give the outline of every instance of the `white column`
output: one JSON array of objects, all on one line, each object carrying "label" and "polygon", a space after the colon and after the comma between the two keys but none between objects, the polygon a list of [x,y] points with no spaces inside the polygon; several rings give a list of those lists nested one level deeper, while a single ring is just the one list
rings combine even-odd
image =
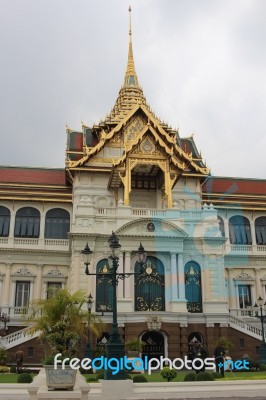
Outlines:
[{"label": "white column", "polygon": [[172,300],[174,300],[178,299],[178,290],[177,271],[177,265],[176,254],[175,252],[171,252],[171,285],[172,289],[171,293],[172,297]]},{"label": "white column", "polygon": [[[131,296],[131,285],[132,279],[134,282],[134,277],[130,277],[125,279],[125,298],[130,298]],[[125,272],[131,272],[131,253],[128,251],[126,251],[125,256]]]},{"label": "white column", "polygon": [[263,290],[260,278],[260,268],[255,268],[255,281],[256,287],[255,291],[256,295],[255,299],[253,299],[253,303],[255,303],[257,300],[259,296],[264,297],[263,294]]},{"label": "white column", "polygon": [[17,214],[13,211],[12,210],[10,217],[10,229],[9,236],[13,238],[14,237],[15,221],[15,214]]},{"label": "white column", "polygon": [[228,220],[224,217],[222,217],[222,218],[224,222],[224,228],[225,238],[228,239],[228,243],[230,243],[229,236],[229,224]]},{"label": "white column", "polygon": [[42,278],[42,269],[43,265],[42,264],[38,264],[37,267],[37,274],[35,287],[34,294],[34,298],[41,298],[42,296],[41,284]]},{"label": "white column", "polygon": [[235,283],[233,279],[233,270],[229,269],[228,270],[228,283],[229,301],[229,309],[233,309],[237,307],[236,289],[236,287]]},{"label": "white column", "polygon": [[46,213],[42,212],[40,214],[40,232],[39,237],[40,239],[44,239],[45,223],[45,219]]},{"label": "white column", "polygon": [[209,260],[208,256],[205,255],[204,257],[204,261],[202,279],[202,290],[205,291],[201,294],[203,294],[203,299],[205,300],[209,300],[212,298],[211,293],[211,286],[210,288],[211,280],[211,272],[209,268]]},{"label": "white column", "polygon": [[34,281],[31,280],[30,283],[30,299],[28,300],[32,301],[33,299],[33,295]]},{"label": "white column", "polygon": [[256,246],[257,243],[256,242],[255,224],[255,219],[252,218],[250,224],[251,231],[252,245],[255,246]]},{"label": "white column", "polygon": [[185,298],[185,283],[184,268],[183,253],[178,253],[178,291],[179,299],[184,300]]},{"label": "white column", "polygon": [[10,287],[11,271],[12,265],[13,264],[10,263],[6,264],[6,271],[4,283],[3,288],[4,286],[3,304],[3,306],[9,306],[10,299],[9,298],[11,289]]}]

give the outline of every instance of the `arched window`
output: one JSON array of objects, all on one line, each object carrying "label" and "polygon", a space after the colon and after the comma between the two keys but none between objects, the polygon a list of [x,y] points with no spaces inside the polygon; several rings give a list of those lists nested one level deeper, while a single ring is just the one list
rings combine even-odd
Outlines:
[{"label": "arched window", "polygon": [[105,275],[109,270],[108,259],[103,259],[98,262],[96,269],[96,273],[102,275],[96,277],[96,311],[104,312],[105,311],[113,311],[113,294],[112,277],[109,275]]},{"label": "arched window", "polygon": [[230,218],[229,223],[229,231],[230,243],[233,244],[245,244],[249,245],[252,244],[250,225],[249,221],[246,217],[239,215],[240,216],[235,216]]},{"label": "arched window", "polygon": [[63,209],[57,208],[49,210],[46,214],[45,225],[45,238],[54,239],[67,239],[70,226],[70,216],[69,212]]},{"label": "arched window", "polygon": [[189,261],[185,266],[184,273],[185,271],[185,296],[187,300],[187,307],[188,311],[194,313],[198,313],[202,312],[202,303],[201,280],[201,270],[199,265],[193,261]]},{"label": "arched window", "polygon": [[[135,311],[165,311],[165,286],[164,267],[161,261],[154,257],[148,256],[146,264],[145,264],[142,272],[141,265],[137,262],[135,265]],[[152,273],[153,274],[149,274],[145,271],[147,266]]]},{"label": "arched window", "polygon": [[219,216],[218,215],[219,229],[220,231],[222,236],[224,237],[225,235],[224,227],[224,223],[223,219]]},{"label": "arched window", "polygon": [[40,223],[40,213],[37,209],[30,207],[26,207],[19,209],[16,214],[15,227],[14,236],[17,237],[35,238],[39,237]]},{"label": "arched window", "polygon": [[6,237],[9,235],[10,217],[10,213],[9,209],[3,206],[0,206],[0,237]]},{"label": "arched window", "polygon": [[266,243],[266,217],[260,217],[255,220],[255,221],[256,243],[259,245],[265,245]]}]

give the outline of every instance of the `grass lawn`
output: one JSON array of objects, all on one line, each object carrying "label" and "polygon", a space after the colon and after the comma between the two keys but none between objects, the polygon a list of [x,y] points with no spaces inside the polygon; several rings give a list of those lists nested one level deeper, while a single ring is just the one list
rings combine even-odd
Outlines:
[{"label": "grass lawn", "polygon": [[[234,380],[253,380],[266,379],[266,371],[260,371],[258,372],[226,372],[224,378],[219,379],[219,381]],[[0,383],[17,383],[18,374],[12,373],[13,374],[7,373],[3,373],[5,374],[0,374]],[[159,372],[155,372],[150,375],[144,374],[149,382],[166,382],[161,376]],[[176,378],[172,382],[183,382],[184,378],[188,371],[179,371]],[[93,376],[90,374],[84,374],[85,380],[89,376]],[[32,375],[33,377],[36,375]],[[135,375],[131,375],[132,377]]]},{"label": "grass lawn", "polygon": [[[258,372],[227,372],[225,373],[225,377],[223,378],[218,379],[219,381],[232,380],[253,380],[266,379],[266,371],[260,371]],[[146,374],[144,374],[149,382],[166,382],[161,376],[159,372],[155,372],[150,375]],[[177,373],[177,377],[172,381],[175,382],[180,382],[184,381],[184,378],[188,371],[180,371],[178,372]]]},{"label": "grass lawn", "polygon": [[[253,380],[266,379],[266,371],[262,371],[254,372],[256,371],[252,372],[226,372],[224,378],[217,379],[218,381],[235,380]],[[167,382],[162,377],[159,372],[154,372],[150,375],[146,374],[144,374],[148,381],[149,382]],[[188,371],[179,371],[178,370],[176,378],[171,382],[183,382],[185,375],[190,372]],[[94,376],[90,374],[85,374],[85,379],[89,376]],[[132,374],[132,378],[136,375]]]},{"label": "grass lawn", "polygon": [[[18,374],[14,373],[4,373],[2,374],[1,372],[0,377],[0,386],[2,382],[3,383],[17,383],[17,380]],[[34,379],[35,374],[31,374]]]}]

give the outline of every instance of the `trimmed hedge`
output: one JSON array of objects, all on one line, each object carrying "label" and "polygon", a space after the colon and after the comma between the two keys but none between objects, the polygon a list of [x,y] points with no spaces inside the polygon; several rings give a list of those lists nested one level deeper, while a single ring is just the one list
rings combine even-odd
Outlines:
[{"label": "trimmed hedge", "polygon": [[17,383],[31,383],[33,380],[32,376],[28,373],[23,373],[19,374],[17,379]]},{"label": "trimmed hedge", "polygon": [[147,378],[143,375],[137,375],[133,377],[133,382],[136,383],[140,383],[147,382]]},{"label": "trimmed hedge", "polygon": [[220,374],[221,373],[216,372],[212,372],[211,375],[212,375],[214,379],[220,379],[224,377]]},{"label": "trimmed hedge", "polygon": [[196,374],[192,372],[187,374],[186,374],[184,378],[185,383],[186,382],[191,381],[195,381],[196,379]]},{"label": "trimmed hedge", "polygon": [[199,381],[214,381],[214,377],[210,373],[206,372],[201,372],[197,374],[196,375],[196,380]]},{"label": "trimmed hedge", "polygon": [[87,376],[87,382],[90,383],[94,383],[98,382],[98,381],[97,377],[93,376],[89,376],[88,378]]}]

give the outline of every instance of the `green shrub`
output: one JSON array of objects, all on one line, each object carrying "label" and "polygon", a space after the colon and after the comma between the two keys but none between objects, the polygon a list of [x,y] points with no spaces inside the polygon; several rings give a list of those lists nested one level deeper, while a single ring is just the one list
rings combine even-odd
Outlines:
[{"label": "green shrub", "polygon": [[196,374],[193,372],[186,374],[184,378],[185,383],[186,382],[191,381],[195,381],[196,379]]},{"label": "green shrub", "polygon": [[212,375],[214,379],[219,379],[223,378],[221,374],[217,372],[212,372],[211,375]]},{"label": "green shrub", "polygon": [[133,377],[133,382],[136,383],[140,383],[147,382],[147,378],[143,375],[137,375]]},{"label": "green shrub", "polygon": [[98,381],[100,379],[104,379],[104,372],[101,372],[97,373],[96,378],[97,376]]},{"label": "green shrub", "polygon": [[8,357],[7,356],[7,352],[5,348],[4,347],[0,347],[0,365],[5,365],[7,361]]},{"label": "green shrub", "polygon": [[251,359],[247,359],[249,358],[245,359],[248,363],[249,361],[249,371],[254,371],[255,369],[255,371],[260,369],[260,365],[259,361]]},{"label": "green shrub", "polygon": [[133,379],[129,373],[126,373],[126,379],[128,379],[132,380]]},{"label": "green shrub", "polygon": [[264,364],[259,364],[259,370],[262,371],[266,371],[266,365]]},{"label": "green shrub", "polygon": [[4,366],[0,365],[0,373],[5,373],[10,372],[10,371],[9,367]]},{"label": "green shrub", "polygon": [[32,373],[32,370],[27,368],[23,368],[20,373],[28,373],[28,374]]},{"label": "green shrub", "polygon": [[17,383],[31,383],[33,380],[32,376],[28,373],[23,373],[19,374],[17,379]]},{"label": "green shrub", "polygon": [[211,374],[207,372],[201,372],[196,375],[196,380],[199,381],[213,381],[214,379],[212,375],[213,374]]},{"label": "green shrub", "polygon": [[161,372],[160,375],[169,382],[173,380],[177,375],[177,374],[176,370],[172,369],[171,369],[168,367],[164,367]]},{"label": "green shrub", "polygon": [[96,376],[90,376],[88,377],[87,378],[87,382],[90,383],[90,382],[93,383],[94,381],[94,383],[98,382],[98,380]]},{"label": "green shrub", "polygon": [[10,373],[16,373],[16,366],[11,366],[10,369]]}]

